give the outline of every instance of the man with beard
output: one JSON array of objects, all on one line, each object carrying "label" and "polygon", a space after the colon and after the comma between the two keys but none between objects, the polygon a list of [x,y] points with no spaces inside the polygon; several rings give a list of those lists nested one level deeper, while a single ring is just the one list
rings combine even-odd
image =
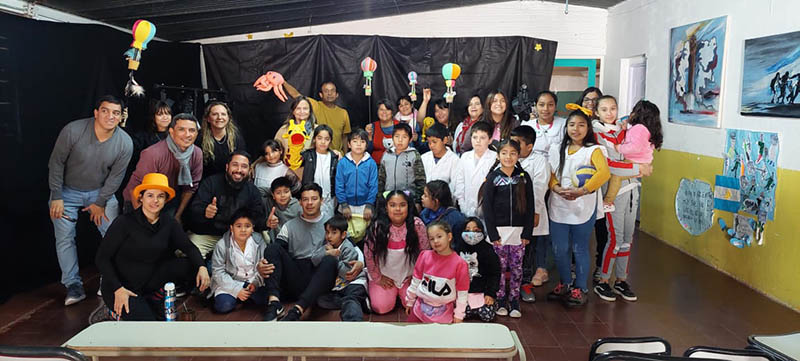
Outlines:
[{"label": "man with beard", "polygon": [[203,257],[207,257],[214,249],[217,242],[229,228],[230,217],[240,209],[246,209],[253,216],[254,230],[261,233],[266,227],[266,214],[259,190],[249,179],[250,164],[248,152],[239,150],[232,153],[225,167],[226,171],[203,179],[193,200],[190,209],[189,228],[191,232],[189,236],[191,240],[199,249]]},{"label": "man with beard", "polygon": [[167,203],[160,214],[172,216],[179,222],[194,193],[197,191],[203,173],[203,158],[201,149],[194,145],[198,132],[198,124],[196,119],[192,114],[182,113],[173,117],[168,129],[169,137],[143,150],[135,169],[123,193],[125,202],[124,213],[128,213],[133,209],[137,209],[142,204],[132,193],[135,187],[141,184],[144,175],[151,173],[160,173],[167,176],[170,187],[174,189],[180,194]]}]

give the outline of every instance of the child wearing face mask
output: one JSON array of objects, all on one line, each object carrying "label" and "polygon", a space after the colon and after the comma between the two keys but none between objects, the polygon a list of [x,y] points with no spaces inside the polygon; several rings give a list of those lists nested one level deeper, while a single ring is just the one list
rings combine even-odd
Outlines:
[{"label": "child wearing face mask", "polygon": [[465,230],[461,234],[463,242],[458,246],[456,250],[469,266],[470,284],[468,296],[468,304],[465,312],[466,318],[480,319],[485,322],[492,322],[496,315],[496,305],[495,301],[500,279],[500,261],[491,244],[486,238],[481,220],[476,217],[471,217],[466,220]]}]

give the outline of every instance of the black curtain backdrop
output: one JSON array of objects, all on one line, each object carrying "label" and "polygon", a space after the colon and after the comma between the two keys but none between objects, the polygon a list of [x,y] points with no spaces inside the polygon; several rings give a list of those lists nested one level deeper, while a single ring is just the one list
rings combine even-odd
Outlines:
[{"label": "black curtain backdrop", "polygon": [[[255,155],[264,152],[258,147],[266,139],[271,138],[287,117],[290,100],[283,104],[271,93],[258,92],[252,85],[257,78],[268,71],[277,71],[303,94],[318,99],[321,83],[331,79],[336,85],[340,95],[337,103],[348,110],[352,127],[363,126],[370,120],[377,120],[375,104],[382,98],[389,98],[394,104],[400,96],[410,92],[406,73],[413,71],[418,72],[418,106],[422,99],[422,87],[432,88],[434,100],[445,92],[445,84],[441,72],[442,65],[450,62],[460,64],[462,72],[456,83],[457,94],[451,109],[460,119],[472,94],[479,93],[483,99],[491,90],[501,89],[512,99],[521,85],[527,83],[530,96],[549,87],[557,44],[553,41],[520,36],[465,38],[403,38],[380,36],[318,35],[313,36],[205,45],[203,51],[209,87],[227,90],[234,117],[245,135],[250,153]],[[373,79],[373,95],[366,98],[363,88],[364,78],[359,64],[367,55],[379,63]],[[433,100],[428,114],[432,116]]]},{"label": "black curtain backdrop", "polygon": [[[0,248],[0,302],[13,293],[49,282],[60,280],[60,271],[55,253],[53,227],[48,215],[48,160],[55,141],[62,127],[72,120],[91,116],[95,100],[105,94],[121,96],[127,79],[127,64],[122,55],[132,41],[131,35],[106,26],[69,24],[33,20],[0,13],[0,36],[5,37],[10,56],[2,60],[0,72],[11,75],[11,82],[3,91],[11,94],[0,94],[12,101],[15,111],[11,118],[0,119],[4,130],[9,130],[9,125],[21,124],[21,128],[3,132],[0,147],[4,160],[0,165],[0,188],[3,199],[0,209],[0,227],[3,231]],[[147,89],[148,95],[156,96],[152,90],[153,83],[200,87],[200,47],[196,44],[168,43],[153,40],[143,54],[141,65],[135,76],[136,80]],[[94,227],[88,225],[89,217],[82,213],[77,233],[81,266],[93,264],[96,248],[100,238]],[[140,129],[144,117],[146,100],[130,103],[129,128]]]}]

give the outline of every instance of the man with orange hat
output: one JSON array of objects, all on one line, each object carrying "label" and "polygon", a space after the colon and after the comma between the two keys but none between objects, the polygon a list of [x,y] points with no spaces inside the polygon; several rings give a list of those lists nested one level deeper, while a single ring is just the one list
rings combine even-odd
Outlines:
[{"label": "man with orange hat", "polygon": [[69,305],[79,302],[86,297],[79,271],[76,243],[76,225],[79,211],[88,212],[92,221],[103,237],[111,223],[117,216],[119,208],[114,194],[120,186],[133,151],[132,139],[123,131],[117,128],[122,116],[123,102],[112,95],[102,96],[97,102],[93,118],[80,119],[69,123],[61,131],[49,159],[50,216],[53,223],[56,242],[56,251],[62,274],[61,283],[68,289],[64,304]]}]

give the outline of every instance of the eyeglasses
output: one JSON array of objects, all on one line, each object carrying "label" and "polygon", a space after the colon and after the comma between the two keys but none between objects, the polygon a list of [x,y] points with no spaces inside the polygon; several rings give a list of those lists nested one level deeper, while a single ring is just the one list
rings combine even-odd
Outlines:
[{"label": "eyeglasses", "polygon": [[593,104],[597,103],[597,99],[599,98],[584,98],[582,103],[593,103]]}]

